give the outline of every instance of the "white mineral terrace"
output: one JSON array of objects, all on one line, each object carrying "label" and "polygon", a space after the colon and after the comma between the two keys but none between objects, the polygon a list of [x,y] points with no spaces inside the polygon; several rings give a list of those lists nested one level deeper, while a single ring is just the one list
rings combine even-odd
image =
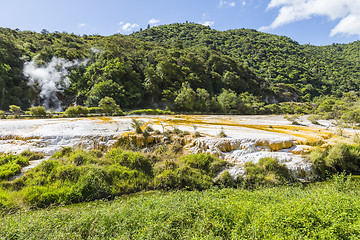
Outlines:
[{"label": "white mineral terrace", "polygon": [[[311,164],[306,161],[306,154],[314,147],[310,145],[323,145],[332,144],[337,141],[346,141],[346,139],[334,135],[336,128],[331,126],[330,122],[323,121],[320,126],[311,124],[304,116],[300,121],[301,126],[293,125],[281,116],[181,116],[142,116],[83,118],[79,118],[24,120],[0,120],[0,152],[7,153],[19,153],[25,150],[30,150],[36,152],[42,152],[49,155],[65,147],[81,147],[87,149],[102,146],[112,146],[120,136],[132,131],[131,124],[132,118],[144,121],[147,125],[151,125],[156,130],[179,128],[180,130],[192,132],[196,131],[204,135],[187,145],[185,149],[190,153],[197,153],[202,152],[214,154],[234,164],[234,167],[229,170],[230,174],[235,176],[243,172],[243,164],[250,161],[255,162],[264,157],[274,157],[286,165],[298,177],[302,177],[311,170]],[[217,137],[221,130],[228,136],[223,138]]]}]

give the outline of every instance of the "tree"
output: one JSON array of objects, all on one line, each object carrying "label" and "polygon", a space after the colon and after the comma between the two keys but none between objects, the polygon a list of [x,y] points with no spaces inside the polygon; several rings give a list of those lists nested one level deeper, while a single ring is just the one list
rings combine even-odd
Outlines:
[{"label": "tree", "polygon": [[201,112],[209,112],[210,110],[210,106],[211,102],[210,95],[207,91],[206,89],[205,89],[200,88],[196,89],[196,101],[195,106],[196,110],[197,110]]},{"label": "tree", "polygon": [[175,107],[177,110],[184,111],[193,111],[193,110],[195,103],[196,94],[194,90],[190,87],[190,84],[186,82],[182,84],[182,88],[179,91],[174,101]]},{"label": "tree", "polygon": [[124,96],[123,94],[124,90],[123,87],[118,84],[112,80],[108,80],[100,81],[92,87],[89,97],[87,101],[87,106],[96,106],[99,102],[99,101],[107,96],[118,101]]},{"label": "tree", "polygon": [[105,97],[99,101],[99,107],[103,113],[110,116],[117,112],[121,113],[123,114],[119,107],[116,103],[114,99],[110,97]]},{"label": "tree", "polygon": [[232,90],[223,89],[223,91],[217,98],[218,101],[222,108],[223,112],[228,113],[231,111],[229,110],[235,110],[238,108],[239,102],[239,98],[237,94]]}]

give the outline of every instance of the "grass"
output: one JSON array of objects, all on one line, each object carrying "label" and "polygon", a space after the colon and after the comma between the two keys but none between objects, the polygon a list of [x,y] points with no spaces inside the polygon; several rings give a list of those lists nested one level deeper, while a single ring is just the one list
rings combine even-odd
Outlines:
[{"label": "grass", "polygon": [[[329,173],[334,173],[333,177],[324,182],[312,183],[306,186],[292,178],[284,165],[271,158],[261,158],[257,164],[249,163],[245,165],[245,176],[233,180],[227,170],[218,175],[229,163],[207,154],[180,155],[175,153],[174,143],[168,144],[162,143],[148,153],[131,151],[117,148],[104,152],[95,150],[87,151],[79,149],[65,148],[55,154],[51,158],[12,182],[0,181],[0,239],[360,239],[360,180],[344,173],[356,173],[360,167],[360,145],[338,144],[326,150],[318,148],[311,154],[315,172],[319,179],[325,179]],[[4,155],[0,162],[4,166],[9,163],[27,164],[27,158],[35,155],[28,151],[19,156]]]},{"label": "grass", "polygon": [[[341,176],[337,179],[326,182],[313,184],[307,187],[299,186],[292,187],[286,186],[281,186],[273,188],[263,188],[251,191],[242,189],[212,189],[204,191],[179,191],[167,192],[157,191],[145,192],[117,198],[113,201],[97,201],[47,209],[18,213],[2,217],[0,224],[0,239],[358,239],[360,235],[360,190],[358,181],[346,182]],[[342,187],[345,182],[347,188]]]}]

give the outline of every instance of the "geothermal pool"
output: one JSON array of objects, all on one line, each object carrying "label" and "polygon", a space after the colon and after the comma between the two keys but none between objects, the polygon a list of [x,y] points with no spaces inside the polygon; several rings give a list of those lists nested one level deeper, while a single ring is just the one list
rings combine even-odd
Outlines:
[{"label": "geothermal pool", "polygon": [[[310,171],[311,165],[305,158],[314,145],[321,146],[331,145],[338,141],[349,141],[344,137],[340,137],[335,134],[336,129],[330,121],[320,121],[321,126],[312,124],[303,117],[298,121],[301,125],[293,125],[281,116],[202,116],[177,115],[173,116],[137,116],[115,117],[75,118],[51,119],[34,119],[22,120],[10,119],[0,120],[0,152],[7,153],[19,153],[26,150],[43,153],[50,155],[64,147],[81,147],[87,149],[102,146],[112,146],[120,136],[134,131],[131,126],[132,118],[143,121],[157,130],[171,129],[175,127],[181,130],[192,132],[196,131],[202,134],[202,137],[196,139],[185,147],[187,153],[195,153],[204,152],[214,154],[234,164],[229,171],[231,175],[238,175],[243,171],[241,166],[246,162],[255,162],[264,157],[275,157],[281,162],[287,165],[292,172],[299,177]],[[222,138],[218,137],[221,130],[228,136]],[[349,135],[354,133],[349,130],[345,133]]]}]

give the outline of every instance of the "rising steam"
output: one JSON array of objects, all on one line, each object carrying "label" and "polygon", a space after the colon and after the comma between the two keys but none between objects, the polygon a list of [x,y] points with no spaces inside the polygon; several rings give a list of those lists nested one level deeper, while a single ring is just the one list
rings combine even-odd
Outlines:
[{"label": "rising steam", "polygon": [[48,109],[52,108],[56,110],[61,110],[61,103],[58,98],[57,94],[62,92],[70,86],[70,81],[68,77],[67,78],[69,68],[74,67],[87,62],[85,61],[68,61],[64,59],[53,57],[51,61],[45,65],[41,66],[37,66],[34,61],[29,62],[25,63],[24,68],[24,74],[29,80],[28,85],[36,88],[40,91],[39,96],[43,101],[43,105]]}]

